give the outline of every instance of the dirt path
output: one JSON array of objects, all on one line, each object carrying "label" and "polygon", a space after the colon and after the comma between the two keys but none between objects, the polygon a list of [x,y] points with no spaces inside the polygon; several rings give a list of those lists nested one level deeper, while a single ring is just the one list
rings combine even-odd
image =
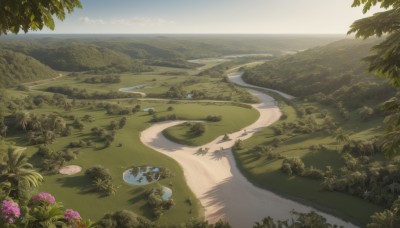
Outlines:
[{"label": "dirt path", "polygon": [[29,90],[31,90],[40,85],[42,85],[46,84],[50,82],[58,79],[65,76],[65,74],[59,73],[59,75],[57,77],[41,80],[36,81],[32,82],[24,83],[27,87],[28,85]]},{"label": "dirt path", "polygon": [[[140,138],[143,143],[149,147],[175,159],[182,166],[188,184],[198,198],[205,209],[205,216],[212,224],[221,218],[225,218],[233,227],[242,228],[251,227],[256,222],[267,216],[271,216],[275,219],[286,219],[290,218],[290,212],[293,208],[298,211],[305,212],[312,210],[316,211],[326,217],[329,222],[347,227],[357,227],[352,224],[346,222],[340,219],[296,202],[286,199],[269,191],[255,187],[241,174],[237,167],[230,148],[237,139],[245,139],[249,138],[256,132],[265,127],[270,125],[279,119],[281,113],[274,99],[271,97],[261,92],[249,89],[250,93],[259,98],[261,103],[252,106],[260,112],[260,116],[258,120],[245,128],[247,133],[242,130],[228,135],[233,140],[226,142],[222,142],[222,136],[200,148],[209,148],[209,152],[199,152],[200,147],[188,147],[170,141],[163,136],[162,131],[167,128],[181,123],[185,121],[173,121],[158,123],[153,125],[142,132]],[[241,73],[230,74],[230,79],[234,82],[246,86],[252,86],[244,83],[241,79]],[[293,97],[283,93],[288,99]]]}]

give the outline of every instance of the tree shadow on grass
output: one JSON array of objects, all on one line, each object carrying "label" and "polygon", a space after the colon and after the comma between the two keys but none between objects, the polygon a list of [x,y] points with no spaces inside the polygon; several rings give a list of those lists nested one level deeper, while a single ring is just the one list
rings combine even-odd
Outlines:
[{"label": "tree shadow on grass", "polygon": [[254,162],[259,160],[263,157],[260,154],[256,153],[253,151],[248,151],[250,152],[246,152],[245,155],[241,156],[242,163],[244,163],[245,164]]},{"label": "tree shadow on grass", "polygon": [[[141,187],[139,188],[135,188],[128,192],[134,196],[127,201],[133,205],[143,200],[144,201],[146,201],[145,189]],[[149,219],[154,219],[153,215],[154,216],[152,207],[147,203],[146,203],[139,207],[139,211],[140,210],[142,215],[143,215]]]},{"label": "tree shadow on grass", "polygon": [[79,190],[78,194],[91,194],[95,193],[92,188],[91,185],[90,179],[89,179],[83,175],[78,175],[80,176],[68,176],[57,178],[57,180],[56,181],[61,184],[62,187],[78,189]]},{"label": "tree shadow on grass", "polygon": [[134,196],[128,200],[129,203],[134,204],[142,200],[145,200],[145,189],[143,188],[135,188],[128,192]]},{"label": "tree shadow on grass", "polygon": [[308,166],[313,166],[317,168],[324,169],[327,167],[325,166],[330,166],[334,168],[339,168],[343,165],[343,161],[340,154],[333,150],[325,150],[321,151],[315,151],[308,153],[302,157],[303,162]]}]

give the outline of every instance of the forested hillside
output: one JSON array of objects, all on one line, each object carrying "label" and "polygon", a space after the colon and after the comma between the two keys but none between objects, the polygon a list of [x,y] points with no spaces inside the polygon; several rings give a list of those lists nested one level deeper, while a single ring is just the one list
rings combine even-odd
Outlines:
[{"label": "forested hillside", "polygon": [[99,47],[92,45],[73,44],[58,48],[36,49],[29,51],[29,54],[39,60],[43,63],[57,70],[70,71],[82,71],[106,68],[114,68],[120,71],[140,71],[141,65],[125,54],[111,50],[107,48]]},{"label": "forested hillside", "polygon": [[367,66],[361,59],[370,55],[369,49],[379,41],[375,39],[364,41],[350,39],[346,39],[321,47],[315,48],[292,55],[277,59],[251,69],[246,70],[244,76],[244,80],[251,84],[255,84],[274,89],[281,90],[298,97],[306,97],[319,102],[328,103],[336,103],[341,102],[346,108],[351,109],[359,108],[367,103],[375,103],[384,101],[394,95],[395,91],[386,81],[366,72]]},{"label": "forested hillside", "polygon": [[5,87],[14,86],[22,82],[26,82],[55,77],[58,76],[56,72],[50,68],[40,63],[40,62],[33,58],[20,53],[15,52],[6,50],[0,50],[0,87]]},{"label": "forested hillside", "polygon": [[300,35],[296,36],[274,35],[178,35],[164,35],[160,36],[144,35],[120,35],[116,36],[110,35],[95,36],[85,35],[59,35],[55,36],[43,35],[28,36],[29,37],[20,37],[16,38],[0,37],[0,47],[17,51],[27,54],[35,54],[36,50],[61,49],[68,48],[72,45],[94,46],[111,50],[119,53],[123,53],[134,59],[149,60],[153,60],[178,59],[183,60],[229,55],[263,53],[279,53],[282,51],[293,51],[306,49],[314,46],[321,45],[340,39],[340,36],[312,36]]}]

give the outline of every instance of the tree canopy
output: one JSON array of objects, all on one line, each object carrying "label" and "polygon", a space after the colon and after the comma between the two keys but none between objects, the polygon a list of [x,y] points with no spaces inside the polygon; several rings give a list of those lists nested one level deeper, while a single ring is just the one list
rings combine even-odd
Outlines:
[{"label": "tree canopy", "polygon": [[54,31],[55,25],[53,17],[54,16],[60,20],[64,20],[67,13],[72,13],[75,8],[81,8],[82,6],[79,0],[17,0],[19,1],[11,0],[2,0],[0,3],[0,34],[14,33],[17,34],[21,30],[26,33],[30,30],[41,30],[45,27],[47,27]]},{"label": "tree canopy", "polygon": [[[372,36],[386,36],[385,40],[379,44],[373,47],[375,54],[364,59],[369,62],[369,71],[374,72],[379,76],[388,79],[398,92],[400,89],[400,22],[398,19],[400,16],[400,2],[397,0],[354,0],[352,7],[363,6],[363,13],[368,12],[372,6],[379,6],[379,7],[387,10],[382,12],[376,13],[372,16],[357,20],[352,24],[348,34],[355,33],[356,37],[367,39]],[[389,113],[386,123],[387,124],[386,133],[384,136],[384,147],[387,155],[393,155],[400,150],[400,140],[399,136],[400,128],[400,123],[398,114],[400,110],[400,104],[394,99],[392,99],[383,106]]]},{"label": "tree canopy", "polygon": [[400,22],[398,19],[400,15],[400,2],[396,0],[354,0],[352,7],[363,5],[363,13],[368,12],[372,6],[378,5],[382,8],[386,9],[390,8],[389,10],[382,12],[376,13],[372,16],[357,20],[351,26],[348,34],[355,33],[356,37],[365,39],[372,36],[376,36],[380,37],[384,35],[388,35],[385,40],[372,48],[377,54],[367,57],[366,60],[370,63],[369,70],[376,73],[378,75],[386,78],[398,89],[400,89],[400,29],[399,31]]}]

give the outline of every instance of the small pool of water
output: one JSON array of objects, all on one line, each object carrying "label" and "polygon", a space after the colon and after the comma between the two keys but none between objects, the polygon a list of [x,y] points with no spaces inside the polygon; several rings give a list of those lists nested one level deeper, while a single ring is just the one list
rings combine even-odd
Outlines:
[{"label": "small pool of water", "polygon": [[160,176],[160,172],[159,168],[150,166],[143,166],[141,167],[136,167],[126,170],[123,174],[123,179],[126,183],[137,186],[146,185],[157,182]]},{"label": "small pool of water", "polygon": [[172,194],[172,190],[169,188],[164,186],[162,187],[163,195],[161,196],[163,200],[169,200],[171,198]]}]

